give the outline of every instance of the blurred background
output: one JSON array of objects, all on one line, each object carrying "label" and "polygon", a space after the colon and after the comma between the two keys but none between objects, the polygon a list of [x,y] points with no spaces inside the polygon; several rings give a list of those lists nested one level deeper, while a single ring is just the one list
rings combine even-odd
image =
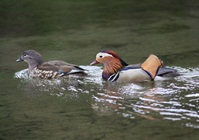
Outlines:
[{"label": "blurred background", "polygon": [[[20,0],[16,1],[8,0],[0,0],[0,33],[1,65],[3,65],[5,60],[11,64],[20,53],[27,49],[34,49],[41,53],[47,60],[52,59],[63,59],[70,62],[86,65],[90,63],[98,51],[110,49],[115,51],[129,63],[137,63],[144,60],[151,52],[162,57],[168,65],[173,64],[183,66],[195,65],[198,51],[198,36],[199,32],[198,28],[198,2],[194,0],[189,1],[183,0],[165,0],[161,1],[155,0],[150,1],[128,0],[121,1],[119,0],[69,0],[56,0],[58,1],[48,0],[37,1],[29,0]],[[185,62],[185,57],[193,57],[193,61]],[[8,58],[1,57],[9,52]],[[166,55],[173,55],[169,57]]]}]

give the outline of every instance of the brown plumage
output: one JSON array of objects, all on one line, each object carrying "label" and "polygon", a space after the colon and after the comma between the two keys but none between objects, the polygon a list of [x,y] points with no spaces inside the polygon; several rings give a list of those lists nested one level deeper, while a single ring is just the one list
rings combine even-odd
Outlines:
[{"label": "brown plumage", "polygon": [[80,74],[78,73],[86,74],[85,71],[86,70],[82,68],[73,64],[70,64],[66,62],[58,60],[55,60],[47,62],[43,62],[42,56],[37,52],[33,50],[26,50],[20,57],[17,61],[17,62],[26,61],[24,62],[28,63],[28,68],[29,76],[32,77],[38,77],[44,79],[49,79],[58,77],[66,75],[75,74]]}]

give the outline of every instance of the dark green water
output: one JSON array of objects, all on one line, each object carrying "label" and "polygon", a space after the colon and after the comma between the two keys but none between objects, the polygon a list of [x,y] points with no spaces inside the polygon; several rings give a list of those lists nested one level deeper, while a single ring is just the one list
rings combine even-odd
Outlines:
[{"label": "dark green water", "polygon": [[[139,139],[170,140],[197,140],[199,136],[199,44],[199,2],[195,0],[165,0],[161,1],[155,0],[145,1],[133,0],[58,0],[44,0],[40,1],[26,0],[10,1],[12,0],[0,0],[0,139],[86,139],[107,140],[111,139],[120,140]],[[150,53],[154,53],[162,59],[166,65],[177,69],[184,75],[177,77],[162,81],[126,84],[106,83],[101,80],[101,66],[94,67],[88,66],[93,60],[98,51],[107,49],[116,51],[121,57],[129,63],[136,63],[143,62]],[[61,59],[71,63],[81,65],[89,70],[89,77],[72,77],[50,81],[50,80],[29,79],[26,74],[27,64],[14,62],[25,49],[33,49],[41,53],[45,60]]]}]

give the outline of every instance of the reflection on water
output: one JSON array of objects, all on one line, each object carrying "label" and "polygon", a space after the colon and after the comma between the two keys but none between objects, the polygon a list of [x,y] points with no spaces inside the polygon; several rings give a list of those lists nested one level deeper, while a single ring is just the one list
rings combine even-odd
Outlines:
[{"label": "reflection on water", "polygon": [[[84,77],[80,77],[74,76],[52,80],[29,79],[27,74],[27,70],[23,70],[15,73],[15,78],[21,78],[21,82],[19,83],[18,88],[24,89],[28,94],[32,94],[38,92],[47,92],[54,96],[57,96],[63,99],[67,100],[67,98],[78,98],[83,94],[90,95],[91,99],[91,106],[96,113],[100,116],[105,116],[116,113],[128,118],[134,119],[138,117],[144,118],[150,120],[158,120],[181,121],[183,125],[188,127],[199,128],[199,92],[198,94],[199,86],[199,68],[191,68],[187,69],[178,67],[173,67],[182,73],[182,75],[177,77],[165,80],[157,81],[153,82],[133,83],[110,83],[102,81],[101,76],[102,68],[95,66],[96,67],[88,66],[81,66],[84,68],[89,70],[89,76]],[[67,94],[68,90],[69,91],[75,94]]]}]

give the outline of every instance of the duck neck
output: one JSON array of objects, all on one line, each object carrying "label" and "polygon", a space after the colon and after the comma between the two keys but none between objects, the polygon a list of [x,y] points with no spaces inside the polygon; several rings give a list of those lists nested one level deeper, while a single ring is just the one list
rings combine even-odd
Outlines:
[{"label": "duck neck", "polygon": [[31,71],[39,65],[36,61],[32,61],[28,63],[29,67],[29,73]]},{"label": "duck neck", "polygon": [[110,61],[106,61],[108,62],[104,63],[104,67],[102,75],[102,77],[104,80],[108,80],[109,77],[114,74],[118,72],[124,67],[120,61],[118,60],[112,60]]}]

